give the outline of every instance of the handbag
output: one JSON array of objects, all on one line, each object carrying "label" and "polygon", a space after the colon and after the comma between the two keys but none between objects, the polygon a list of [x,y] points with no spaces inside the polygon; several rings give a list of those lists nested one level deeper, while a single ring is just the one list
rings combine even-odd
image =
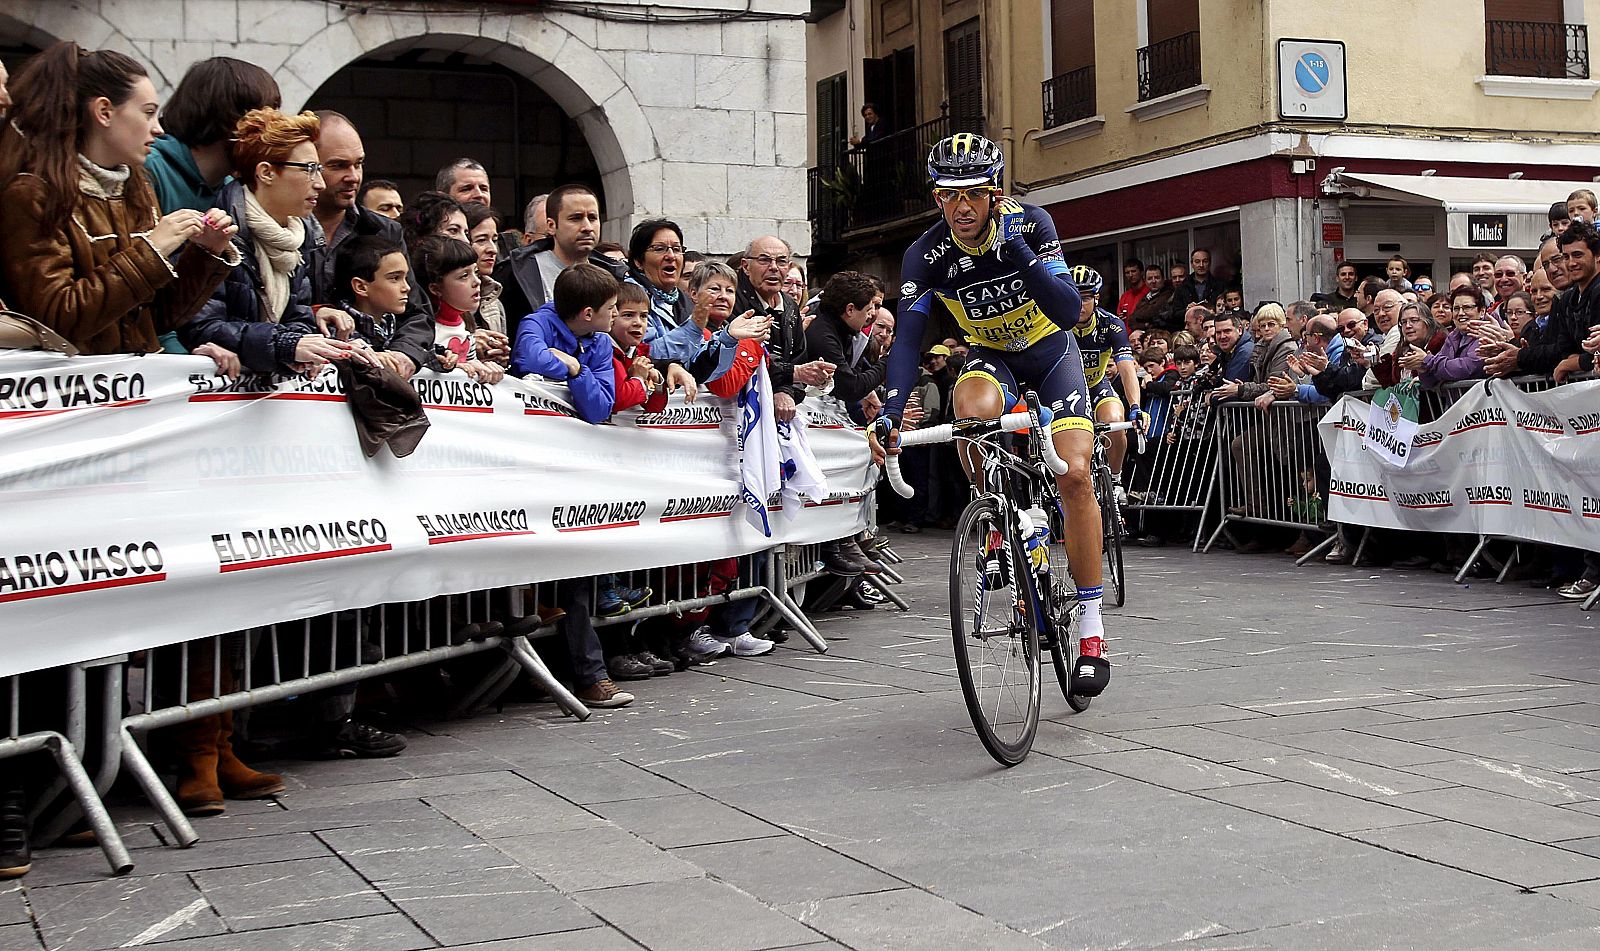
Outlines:
[{"label": "handbag", "polygon": [[74,356],[80,352],[73,344],[44,324],[32,318],[10,310],[0,310],[0,349],[44,350]]}]

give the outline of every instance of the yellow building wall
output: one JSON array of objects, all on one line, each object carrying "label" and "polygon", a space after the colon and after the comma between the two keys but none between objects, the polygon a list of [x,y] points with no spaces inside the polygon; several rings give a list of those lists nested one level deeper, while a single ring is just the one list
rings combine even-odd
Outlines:
[{"label": "yellow building wall", "polygon": [[[1097,0],[1095,10],[1097,106],[1106,123],[1100,134],[1048,147],[1036,141],[1043,124],[1041,89],[1048,38],[1047,2],[1011,2],[1012,30],[999,62],[1010,64],[991,73],[1009,77],[1010,117],[1014,142],[1012,180],[1036,188],[1267,130],[1327,131],[1335,128],[1380,135],[1538,141],[1600,141],[1600,97],[1584,101],[1487,96],[1476,81],[1486,73],[1483,3],[1473,0],[1200,0],[1202,83],[1212,88],[1206,105],[1141,122],[1124,110],[1137,102],[1137,49],[1141,5],[1134,0]],[[1298,123],[1277,119],[1276,40],[1287,37],[1345,41],[1349,118],[1344,124]],[[1600,0],[1583,0],[1584,19],[1597,34],[1591,37],[1592,76],[1600,69]]]},{"label": "yellow building wall", "polygon": [[1098,114],[1106,119],[1100,134],[1058,145],[1042,146],[1033,138],[1044,129],[1041,84],[1045,78],[1044,56],[1049,30],[1043,3],[1014,3],[1010,77],[1013,93],[1015,137],[1018,143],[1013,180],[1037,187],[1052,180],[1159,156],[1261,125],[1275,92],[1263,84],[1267,51],[1262,0],[1200,0],[1201,77],[1212,90],[1206,105],[1142,122],[1124,110],[1138,103],[1138,67],[1139,5],[1132,0],[1101,0],[1095,4],[1095,65]]}]

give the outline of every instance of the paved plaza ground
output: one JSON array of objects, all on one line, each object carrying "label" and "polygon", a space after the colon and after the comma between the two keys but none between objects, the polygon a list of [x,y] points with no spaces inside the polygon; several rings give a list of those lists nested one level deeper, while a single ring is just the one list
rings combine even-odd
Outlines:
[{"label": "paved plaza ground", "polygon": [[760,949],[1377,949],[1579,949],[1600,947],[1600,619],[1522,585],[1457,587],[1440,574],[1292,565],[1283,556],[1195,555],[1180,547],[1130,553],[1131,599],[1112,619],[1113,691],[1074,716],[1049,682],[1034,755],[1012,771],[997,769],[972,733],[951,665],[944,601],[947,535],[898,539],[913,610],[822,615],[830,653],[811,654],[797,638],[767,659],[731,661],[634,686],[639,702],[578,724],[545,705],[510,706],[502,715],[419,726],[405,755],[388,761],[277,764],[292,787],[279,803],[230,804],[227,816],[196,822],[203,841],[188,851],[162,845],[145,810],[114,809],[138,864],[130,877],[110,879],[98,850],[48,850],[25,880],[0,887],[0,948],[88,950],[147,945],[173,951],[467,948],[502,951],[756,951]]}]

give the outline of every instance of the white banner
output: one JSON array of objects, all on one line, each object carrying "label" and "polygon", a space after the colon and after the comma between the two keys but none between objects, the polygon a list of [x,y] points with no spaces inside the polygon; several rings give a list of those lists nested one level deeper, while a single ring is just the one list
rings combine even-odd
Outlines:
[{"label": "white banner", "polygon": [[485,387],[460,374],[419,373],[413,381],[433,423],[413,455],[363,457],[336,372],[328,368],[313,378],[248,375],[233,383],[214,375],[209,359],[167,355],[84,357],[7,350],[0,359],[0,676],[337,610],[510,585],[728,557],[774,546],[836,539],[865,526],[864,498],[875,479],[863,437],[832,399],[806,399],[809,443],[827,480],[827,498],[773,518],[770,540],[743,517],[734,433],[736,408],[704,391],[693,405],[676,396],[661,413],[624,412],[612,424],[593,426],[573,416],[564,387],[513,380]]},{"label": "white banner", "polygon": [[1350,396],[1343,397],[1320,421],[1320,432],[1331,466],[1329,516],[1335,522],[1388,528],[1497,535],[1600,551],[1600,381],[1573,383],[1529,394],[1502,380],[1476,385],[1435,421],[1420,425],[1403,454],[1403,469],[1380,458],[1366,444],[1370,404]]}]

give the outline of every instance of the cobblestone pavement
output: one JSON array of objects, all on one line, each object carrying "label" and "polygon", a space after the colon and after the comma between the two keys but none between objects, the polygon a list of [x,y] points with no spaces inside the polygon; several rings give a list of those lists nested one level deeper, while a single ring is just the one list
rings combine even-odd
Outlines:
[{"label": "cobblestone pavement", "polygon": [[1049,688],[1034,756],[1012,771],[996,769],[973,735],[952,673],[944,613],[945,537],[901,538],[914,611],[823,616],[832,651],[814,655],[796,639],[768,659],[731,661],[637,686],[638,703],[579,725],[540,704],[417,730],[405,755],[385,762],[279,763],[292,788],[279,803],[230,804],[227,816],[196,823],[204,840],[189,851],[162,846],[145,811],[116,810],[138,864],[130,877],[109,879],[97,850],[43,852],[31,876],[0,889],[0,948],[345,949],[380,951],[420,948],[737,951],[780,948],[927,949],[1574,949],[1600,946],[1600,651],[1595,619],[1539,590],[1481,582],[1460,588],[1439,574],[1291,565],[1284,556],[1194,555],[1180,548],[1130,553],[1131,600],[1111,621],[1117,671],[1111,692],[1077,716]]}]

